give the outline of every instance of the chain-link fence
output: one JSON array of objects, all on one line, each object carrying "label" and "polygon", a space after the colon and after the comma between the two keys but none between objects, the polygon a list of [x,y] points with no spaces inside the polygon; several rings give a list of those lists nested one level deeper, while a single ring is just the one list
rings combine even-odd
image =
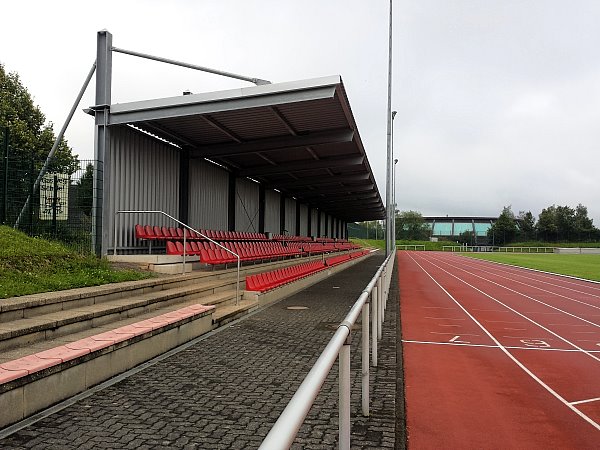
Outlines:
[{"label": "chain-link fence", "polygon": [[40,236],[60,241],[80,252],[87,253],[92,251],[92,219],[94,160],[80,160],[76,163],[61,167],[56,165],[52,166],[41,180],[38,189],[34,192],[35,182],[45,161],[29,158],[7,146],[0,130],[1,157],[0,162],[0,223],[16,228],[32,236]]}]

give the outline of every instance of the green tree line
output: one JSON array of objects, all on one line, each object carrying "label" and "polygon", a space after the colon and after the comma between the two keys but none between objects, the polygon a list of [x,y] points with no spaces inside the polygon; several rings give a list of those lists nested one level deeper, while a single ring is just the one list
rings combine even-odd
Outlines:
[{"label": "green tree line", "polygon": [[495,245],[505,245],[515,242],[539,241],[546,242],[595,242],[600,241],[600,230],[593,225],[593,219],[589,218],[587,207],[579,203],[576,207],[552,205],[543,209],[536,220],[531,211],[521,211],[516,217],[509,206],[504,207],[497,220],[487,232],[489,242]]}]

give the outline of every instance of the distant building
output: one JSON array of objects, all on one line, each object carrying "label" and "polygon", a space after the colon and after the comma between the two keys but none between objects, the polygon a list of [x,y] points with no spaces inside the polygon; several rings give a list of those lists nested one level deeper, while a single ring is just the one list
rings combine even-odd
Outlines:
[{"label": "distant building", "polygon": [[468,231],[472,232],[475,239],[474,245],[488,244],[487,233],[491,226],[497,221],[497,217],[489,217],[441,216],[426,216],[424,218],[431,230],[431,237],[440,239],[453,240],[457,240],[460,234]]}]

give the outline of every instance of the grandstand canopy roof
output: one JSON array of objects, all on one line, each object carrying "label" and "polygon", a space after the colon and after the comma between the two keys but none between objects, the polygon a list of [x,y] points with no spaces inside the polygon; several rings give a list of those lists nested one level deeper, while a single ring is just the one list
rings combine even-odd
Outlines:
[{"label": "grandstand canopy roof", "polygon": [[385,209],[355,123],[341,77],[333,76],[309,80],[256,86],[239,89],[110,105],[109,125],[132,125],[189,151],[190,158],[204,158],[217,163],[240,176],[249,177],[300,201],[348,222],[379,219],[385,218]]}]

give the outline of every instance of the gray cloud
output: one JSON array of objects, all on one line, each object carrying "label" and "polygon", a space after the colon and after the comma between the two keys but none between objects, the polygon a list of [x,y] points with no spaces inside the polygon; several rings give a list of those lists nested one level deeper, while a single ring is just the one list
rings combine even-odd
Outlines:
[{"label": "gray cloud", "polygon": [[[398,158],[396,198],[400,209],[417,209],[425,214],[497,215],[503,206],[511,204],[514,211],[530,210],[536,215],[549,204],[587,205],[596,225],[600,225],[600,126],[600,3],[594,0],[452,0],[406,0],[394,2],[394,47],[393,106],[398,112],[395,122],[395,153]],[[91,12],[88,4],[72,1],[42,2],[23,0],[3,5],[3,15],[8,18],[0,29],[0,62],[19,73],[48,118],[60,126],[95,56],[95,32],[106,27],[114,34],[114,45],[273,80],[277,82],[341,73],[379,188],[385,197],[387,49],[388,3],[345,0],[289,2],[260,0],[250,1],[105,1]],[[179,94],[186,89],[198,92],[240,87],[244,83],[115,54],[113,99],[117,102]],[[78,113],[66,136],[77,153],[86,158],[93,158],[93,132],[91,118]],[[84,98],[83,106],[94,104],[91,90]]]}]

